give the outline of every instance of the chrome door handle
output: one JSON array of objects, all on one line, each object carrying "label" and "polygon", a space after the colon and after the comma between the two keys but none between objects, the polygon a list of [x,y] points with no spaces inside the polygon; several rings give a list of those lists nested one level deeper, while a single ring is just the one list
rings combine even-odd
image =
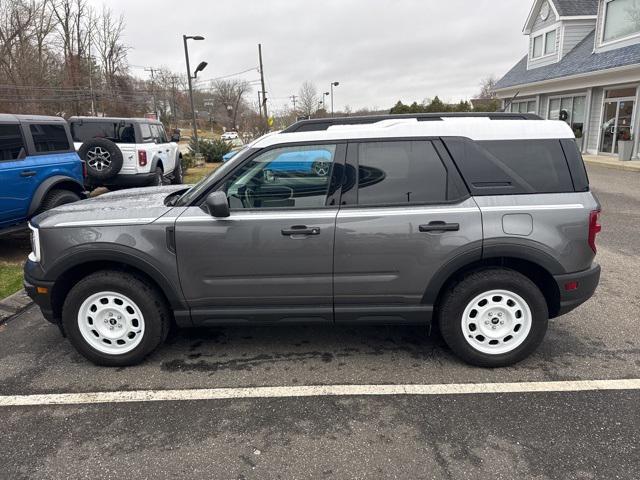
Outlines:
[{"label": "chrome door handle", "polygon": [[424,225],[419,225],[419,232],[436,232],[455,231],[459,231],[460,227],[459,223],[446,223],[442,221],[433,221],[428,224]]},{"label": "chrome door handle", "polygon": [[296,225],[291,227],[289,229],[285,229],[281,230],[282,235],[286,236],[303,235],[320,235],[320,227],[308,227],[304,225]]}]

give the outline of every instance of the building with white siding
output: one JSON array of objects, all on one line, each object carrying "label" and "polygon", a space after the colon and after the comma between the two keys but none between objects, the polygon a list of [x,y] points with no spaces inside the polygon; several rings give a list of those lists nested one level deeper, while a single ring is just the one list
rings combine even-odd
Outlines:
[{"label": "building with white siding", "polygon": [[572,127],[583,153],[603,155],[617,155],[621,141],[633,139],[633,158],[640,158],[640,0],[535,0],[522,32],[529,37],[529,51],[517,64],[498,81],[495,90],[509,111],[536,113],[544,118],[565,120]]}]

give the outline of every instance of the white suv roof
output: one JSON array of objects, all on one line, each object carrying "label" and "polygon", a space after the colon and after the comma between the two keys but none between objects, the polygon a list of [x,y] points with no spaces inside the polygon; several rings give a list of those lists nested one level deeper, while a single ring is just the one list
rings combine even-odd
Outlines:
[{"label": "white suv roof", "polygon": [[331,125],[322,130],[290,132],[284,131],[277,135],[270,135],[261,138],[252,146],[262,148],[276,144],[333,140],[393,138],[398,137],[465,137],[474,140],[503,140],[576,138],[570,127],[563,121],[540,120],[530,119],[524,120],[508,118],[470,117],[454,116],[456,117],[443,117],[433,121],[421,121],[417,118],[405,118],[391,119],[387,117],[372,123],[341,124]]}]

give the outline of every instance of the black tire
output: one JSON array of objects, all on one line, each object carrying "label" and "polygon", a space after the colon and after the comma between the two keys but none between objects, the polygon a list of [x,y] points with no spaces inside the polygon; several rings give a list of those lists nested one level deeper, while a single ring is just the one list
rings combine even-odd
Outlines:
[{"label": "black tire", "polygon": [[[97,365],[119,367],[138,364],[164,342],[170,329],[170,312],[162,294],[146,281],[133,275],[117,271],[103,270],[92,274],[79,281],[68,294],[64,302],[62,314],[63,327],[70,341],[80,354]],[[144,331],[141,342],[131,351],[117,355],[101,352],[87,342],[80,331],[78,319],[79,311],[84,301],[91,296],[101,292],[114,292],[124,295],[133,301],[140,310],[144,319]]]},{"label": "black tire", "polygon": [[175,185],[179,185],[183,183],[182,159],[181,157],[180,157],[176,160],[176,164],[174,168],[172,181],[171,183]]},{"label": "black tire", "polygon": [[99,181],[103,181],[108,180],[116,176],[122,168],[123,164],[123,156],[121,151],[116,144],[106,139],[96,138],[84,143],[78,151],[80,158],[86,162],[87,173],[90,178]]},{"label": "black tire", "polygon": [[80,196],[76,193],[68,190],[55,190],[48,192],[40,206],[37,211],[37,213],[41,213],[48,210],[55,208],[62,205],[75,202],[81,200]]},{"label": "black tire", "polygon": [[151,181],[150,186],[162,186],[165,184],[164,173],[163,169],[161,167],[157,167],[154,174],[152,182]]},{"label": "black tire", "polygon": [[[475,272],[468,275],[461,281],[453,286],[444,296],[438,310],[438,319],[440,331],[444,340],[454,353],[469,364],[489,368],[509,366],[526,358],[539,346],[545,335],[548,323],[548,307],[545,299],[539,288],[529,279],[523,275],[513,270],[493,268]],[[520,345],[510,351],[503,353],[486,353],[475,348],[466,339],[462,324],[463,316],[468,305],[479,295],[493,290],[502,290],[514,293],[525,301],[531,313],[530,330]],[[505,337],[504,341],[510,340]]]}]

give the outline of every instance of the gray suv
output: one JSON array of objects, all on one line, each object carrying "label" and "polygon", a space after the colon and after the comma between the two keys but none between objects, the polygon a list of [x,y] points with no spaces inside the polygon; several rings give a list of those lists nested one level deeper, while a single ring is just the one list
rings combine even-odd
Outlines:
[{"label": "gray suv", "polygon": [[[432,115],[364,117],[300,121],[281,132],[271,133],[253,142],[204,180],[189,188],[178,185],[110,193],[43,213],[31,220],[33,251],[25,266],[25,287],[47,319],[56,324],[81,354],[99,365],[120,366],[138,363],[163,343],[172,324],[180,327],[308,322],[332,324],[420,324],[427,330],[436,322],[446,343],[464,361],[489,368],[513,364],[531,354],[543,339],[549,319],[567,313],[591,297],[599,281],[600,267],[594,262],[600,205],[589,188],[587,175],[571,129],[563,122],[545,121],[528,114]],[[317,170],[319,161],[328,168]]]}]

